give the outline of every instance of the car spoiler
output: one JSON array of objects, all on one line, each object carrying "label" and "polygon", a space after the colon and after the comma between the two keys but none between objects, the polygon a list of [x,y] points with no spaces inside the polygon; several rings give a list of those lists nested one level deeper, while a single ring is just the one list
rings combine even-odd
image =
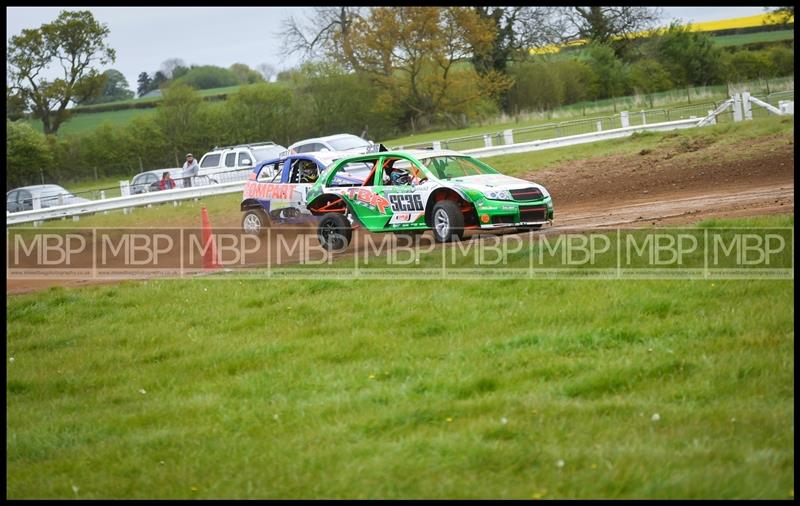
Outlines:
[{"label": "car spoiler", "polygon": [[385,152],[390,150],[384,145],[385,144],[380,143],[376,144],[372,144],[366,151],[366,153]]}]

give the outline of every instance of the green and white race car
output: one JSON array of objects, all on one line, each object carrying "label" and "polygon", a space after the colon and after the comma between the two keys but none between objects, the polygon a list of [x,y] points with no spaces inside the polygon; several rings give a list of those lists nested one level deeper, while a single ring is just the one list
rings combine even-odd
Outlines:
[{"label": "green and white race car", "polygon": [[319,218],[318,235],[321,245],[332,250],[345,249],[352,238],[352,225],[359,223],[371,232],[393,232],[410,233],[432,229],[436,241],[445,242],[462,239],[465,230],[515,227],[524,230],[533,230],[553,221],[552,197],[542,185],[501,174],[485,163],[470,156],[451,150],[407,150],[380,152],[343,158],[327,169],[308,192],[306,202],[308,210]]}]

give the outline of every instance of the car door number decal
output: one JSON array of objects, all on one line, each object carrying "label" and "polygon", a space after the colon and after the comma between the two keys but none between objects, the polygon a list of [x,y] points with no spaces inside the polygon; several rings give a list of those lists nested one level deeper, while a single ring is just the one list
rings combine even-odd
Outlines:
[{"label": "car door number decal", "polygon": [[424,210],[424,206],[420,194],[401,193],[403,194],[388,194],[387,196],[391,204],[391,208],[393,212],[420,211]]}]

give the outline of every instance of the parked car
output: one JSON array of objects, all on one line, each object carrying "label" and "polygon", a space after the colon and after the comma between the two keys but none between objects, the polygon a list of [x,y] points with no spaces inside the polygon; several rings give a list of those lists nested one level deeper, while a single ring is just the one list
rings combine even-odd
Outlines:
[{"label": "parked car", "polygon": [[183,168],[168,168],[164,169],[152,170],[143,172],[133,177],[130,183],[130,191],[132,195],[155,191],[160,191],[159,181],[162,179],[163,172],[167,171],[176,184],[176,188],[183,188],[183,183],[182,174]]},{"label": "parked car", "polygon": [[373,148],[374,143],[352,134],[339,134],[329,136],[307,139],[296,142],[289,146],[288,151],[290,154],[299,153],[325,151],[342,151],[354,153],[366,153]]},{"label": "parked car", "polygon": [[199,163],[198,176],[208,176],[213,180],[220,183],[235,181],[246,180],[251,169],[260,162],[276,158],[287,149],[283,146],[269,141],[264,143],[245,144],[222,147],[216,147],[202,156]]},{"label": "parked car", "polygon": [[243,213],[242,228],[247,233],[258,234],[272,223],[298,223],[314,219],[305,206],[307,192],[328,166],[346,154],[331,152],[321,152],[290,155],[259,163],[252,171],[245,186],[240,207]]},{"label": "parked car", "polygon": [[36,185],[17,188],[7,192],[7,212],[14,212],[24,211],[33,209],[33,199],[37,196],[40,200],[41,208],[45,208],[63,205],[83,203],[89,202],[91,200],[75,196],[63,187],[52,184],[47,184],[43,185]]},{"label": "parked car", "polygon": [[431,229],[437,242],[460,240],[466,229],[492,229],[512,227],[523,230],[534,230],[553,220],[553,204],[549,192],[541,185],[499,173],[484,162],[459,152],[448,150],[407,150],[344,157],[328,168],[307,194],[307,208],[312,214],[321,218],[318,224],[318,237],[323,247],[336,250],[345,249],[351,240],[352,224],[357,222],[371,232],[417,232]]}]

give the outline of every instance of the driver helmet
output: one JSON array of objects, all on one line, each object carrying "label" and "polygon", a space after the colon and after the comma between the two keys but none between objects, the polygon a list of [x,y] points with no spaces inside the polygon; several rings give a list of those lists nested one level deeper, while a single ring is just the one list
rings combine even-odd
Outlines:
[{"label": "driver helmet", "polygon": [[411,183],[411,178],[408,172],[401,170],[393,170],[390,175],[390,179],[393,185],[406,185]]},{"label": "driver helmet", "polygon": [[302,177],[306,180],[311,182],[316,181],[317,177],[317,172],[316,167],[312,164],[305,164],[302,169]]}]

